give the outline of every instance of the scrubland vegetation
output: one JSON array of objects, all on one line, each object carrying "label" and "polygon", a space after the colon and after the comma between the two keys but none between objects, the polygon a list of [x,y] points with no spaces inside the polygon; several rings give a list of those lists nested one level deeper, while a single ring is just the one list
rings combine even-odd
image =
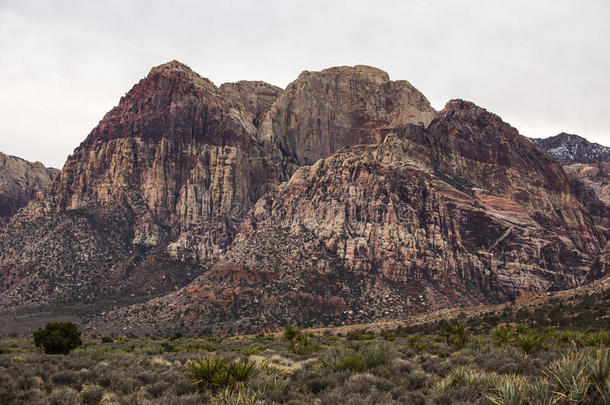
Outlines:
[{"label": "scrubland vegetation", "polygon": [[610,402],[610,321],[607,308],[609,292],[575,297],[565,301],[553,300],[534,308],[506,310],[473,318],[466,316],[375,333],[364,330],[353,330],[343,336],[330,333],[316,335],[291,327],[280,333],[241,337],[183,336],[180,332],[166,337],[141,337],[107,336],[83,339],[83,343],[65,355],[43,353],[30,338],[17,337],[0,339],[0,404],[13,404],[344,404],[602,404]]}]

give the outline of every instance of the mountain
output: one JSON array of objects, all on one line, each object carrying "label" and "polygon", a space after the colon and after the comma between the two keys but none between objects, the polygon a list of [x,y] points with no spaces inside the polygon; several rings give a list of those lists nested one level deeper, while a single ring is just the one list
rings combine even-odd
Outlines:
[{"label": "mountain", "polygon": [[[92,304],[95,310],[143,300],[180,288],[208,269],[231,244],[245,215],[258,199],[288,179],[300,163],[361,142],[362,126],[372,120],[380,128],[390,126],[393,122],[418,123],[434,112],[424,97],[406,82],[393,82],[381,71],[363,66],[336,68],[302,75],[286,91],[262,82],[239,82],[218,87],[179,62],[174,61],[154,68],[122,98],[67,160],[60,175],[51,188],[34,200],[13,218],[0,238],[0,309],[28,309],[57,305]],[[326,113],[326,118],[298,122],[293,109],[312,118],[328,105],[334,105],[339,101],[342,107]],[[295,149],[286,142],[286,134],[300,133]],[[308,105],[309,93],[316,93],[320,105]],[[409,110],[408,115],[392,109],[394,105]],[[278,124],[280,131],[271,133],[268,128]],[[366,92],[376,95],[371,99],[365,98]],[[311,140],[315,134],[321,145]]]},{"label": "mountain", "polygon": [[130,330],[141,334],[158,328],[191,330],[201,333],[249,332],[291,324],[307,326],[358,323],[398,317],[442,308],[511,299],[526,291],[547,291],[571,288],[585,283],[592,272],[601,277],[607,270],[606,236],[571,190],[563,169],[495,115],[466,101],[453,100],[426,126],[407,125],[385,130],[382,143],[344,148],[310,166],[301,166],[287,182],[260,199],[249,213],[232,245],[207,272],[183,289],[145,303],[104,314],[93,321],[89,330]]},{"label": "mountain", "polygon": [[72,313],[78,308],[89,331],[154,331],[180,328],[202,332],[253,331],[294,323],[306,326],[372,321],[442,308],[512,299],[527,291],[545,291],[573,288],[606,274],[608,259],[607,243],[610,215],[589,186],[566,175],[562,167],[495,115],[467,101],[452,100],[439,112],[407,81],[392,81],[385,72],[368,66],[336,67],[316,72],[304,72],[284,90],[262,82],[241,81],[217,86],[177,61],[158,66],[128,92],[70,156],[53,185],[13,216],[0,237],[0,315],[6,320],[11,314]]},{"label": "mountain", "polygon": [[0,228],[9,220],[9,218],[13,215],[22,207],[26,205],[37,193],[47,188],[52,182],[59,172],[59,170],[52,168],[46,168],[41,162],[29,162],[23,159],[5,154],[0,151]]},{"label": "mountain", "polygon": [[603,162],[610,162],[610,148],[599,144],[590,142],[584,138],[577,135],[561,133],[552,137],[541,139],[530,139],[534,144],[547,153],[556,161],[563,165],[567,165],[575,163],[580,163],[585,164]]}]

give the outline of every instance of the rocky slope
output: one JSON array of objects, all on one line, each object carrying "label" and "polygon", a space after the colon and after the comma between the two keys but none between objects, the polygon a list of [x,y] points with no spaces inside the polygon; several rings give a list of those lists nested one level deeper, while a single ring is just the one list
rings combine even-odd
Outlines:
[{"label": "rocky slope", "polygon": [[564,169],[569,176],[579,179],[594,191],[599,200],[609,207],[610,205],[610,162],[602,162],[596,163],[584,164],[580,163],[564,166]]},{"label": "rocky slope", "polygon": [[[368,102],[369,114],[391,105],[403,107],[409,114],[385,112],[373,117],[384,125],[409,122],[418,123],[432,110],[425,98],[405,82],[395,83],[375,69],[363,67],[331,69],[302,76],[314,84],[300,78],[288,88],[307,88],[309,98],[319,100],[310,106],[281,100],[281,89],[262,82],[238,82],[217,87],[176,61],[155,68],[123,97],[68,159],[60,175],[49,190],[31,203],[14,218],[0,239],[0,307],[5,308],[76,302],[94,302],[131,296],[134,300],[143,299],[183,286],[207,268],[229,246],[247,212],[261,196],[275,188],[295,170],[292,158],[299,162],[305,159],[297,151],[287,157],[280,136],[270,135],[265,124],[269,115],[286,116],[296,104],[304,115],[320,114],[319,106],[332,105],[335,113],[319,128],[311,127],[315,121],[299,126],[300,130],[320,139],[335,137],[336,132],[330,123],[336,116],[348,121],[340,133],[344,136],[361,131],[359,117],[363,114],[357,100],[369,92],[376,97]],[[357,136],[324,143],[324,148],[315,151],[316,156],[326,156],[341,147],[369,141]],[[337,100],[348,104],[335,105]]]},{"label": "rocky slope", "polygon": [[36,162],[32,163],[17,157],[11,156],[0,152],[0,230],[11,216],[15,214],[17,210],[24,206],[39,192],[47,188],[60,171],[53,168],[46,168],[41,162]]},{"label": "rocky slope", "polygon": [[530,139],[534,144],[546,152],[562,165],[568,165],[576,163],[580,163],[585,164],[603,162],[610,162],[610,148],[599,144],[590,142],[584,138],[573,134],[562,133],[552,137],[541,139]]},{"label": "rocky slope", "polygon": [[599,276],[607,271],[604,253],[607,237],[570,189],[568,178],[559,166],[498,117],[470,103],[454,99],[427,126],[404,126],[382,130],[383,143],[346,148],[309,166],[299,167],[290,180],[256,202],[230,248],[211,269],[185,288],[142,305],[121,309],[96,319],[89,327],[119,330],[124,325],[141,331],[160,326],[202,332],[250,331],[293,323],[306,326],[370,321],[460,305],[510,299],[528,290],[543,291],[571,288],[584,283],[591,272]]}]

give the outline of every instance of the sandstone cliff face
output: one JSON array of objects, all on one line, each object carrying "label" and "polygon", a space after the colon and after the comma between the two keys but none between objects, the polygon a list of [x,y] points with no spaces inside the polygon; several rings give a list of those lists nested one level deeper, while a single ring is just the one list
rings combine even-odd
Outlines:
[{"label": "sandstone cliff face", "polygon": [[564,169],[568,176],[576,178],[582,181],[595,192],[595,194],[606,206],[610,206],[610,162],[601,162],[597,163],[583,164],[578,163],[570,165],[564,166]]},{"label": "sandstone cliff face", "polygon": [[[226,99],[211,82],[202,78],[180,63],[172,62],[152,69],[147,77],[138,83],[100,123],[68,159],[60,175],[49,190],[34,201],[15,217],[0,240],[0,261],[5,278],[3,302],[12,306],[21,296],[32,302],[81,300],[84,295],[92,301],[100,294],[124,293],[130,284],[141,283],[133,294],[141,296],[183,285],[202,270],[201,266],[229,243],[237,230],[234,214],[248,209],[265,190],[268,180],[266,162],[256,143],[255,115],[246,109],[244,99]],[[54,273],[48,289],[33,279],[50,272]],[[32,229],[35,223],[49,232],[43,241]],[[180,271],[185,267],[180,261],[197,260],[190,271]],[[112,235],[112,243],[104,242],[104,235]],[[169,259],[165,269],[159,267]]]},{"label": "sandstone cliff face", "polygon": [[[311,115],[331,105],[333,114],[323,120],[324,126],[315,136],[326,147],[315,151],[314,156],[325,156],[342,146],[380,140],[381,132],[374,137],[360,137],[361,125],[386,127],[407,122],[424,123],[432,110],[423,96],[405,82],[390,82],[385,73],[369,67],[340,68],[305,74],[291,86],[307,90],[306,100],[280,101],[281,89],[262,82],[227,83],[219,88],[176,61],[152,69],[149,75],[132,88],[107,115],[68,159],[61,174],[48,192],[36,199],[13,220],[5,235],[0,236],[0,262],[5,278],[3,300],[7,307],[19,304],[19,296],[36,303],[90,299],[124,293],[129,285],[145,280],[133,293],[136,297],[156,294],[186,283],[218,258],[231,243],[246,213],[262,195],[278,186],[288,175],[284,162],[294,158],[297,163],[311,159],[311,149],[295,150],[289,159],[283,154],[285,134],[275,135],[262,128],[269,110],[282,117],[293,113],[293,103],[305,112],[305,102],[311,102],[318,110],[306,113]],[[351,122],[344,130],[335,131],[332,122],[347,119]],[[50,236],[41,242],[39,232],[33,232],[34,222],[39,229],[45,229]],[[50,282],[39,281],[40,274],[53,273]],[[113,243],[104,245],[103,233],[113,235]],[[300,130],[310,133],[313,129],[301,125]],[[45,259],[45,252],[50,249],[57,250]],[[147,271],[154,275],[147,282]],[[323,80],[309,80],[319,75]],[[333,90],[324,88],[332,82]],[[191,265],[192,271],[181,271]],[[67,240],[72,234],[77,240]]]},{"label": "sandstone cliff face", "polygon": [[470,103],[455,99],[434,117],[428,128],[410,126],[385,131],[383,144],[351,147],[297,170],[290,180],[258,201],[226,254],[206,273],[178,292],[107,316],[97,321],[109,325],[126,318],[140,326],[183,324],[192,330],[211,331],[250,330],[293,323],[304,325],[362,322],[455,305],[502,300],[517,296],[524,290],[544,291],[574,287],[584,282],[592,268],[599,265],[607,239],[572,192],[562,169],[496,116]]},{"label": "sandstone cliff face", "polygon": [[16,157],[4,154],[0,152],[0,229],[18,209],[26,205],[38,192],[42,191],[48,187],[60,171],[53,168],[46,168],[42,163],[38,162],[32,163]]},{"label": "sandstone cliff face", "polygon": [[429,123],[435,112],[426,98],[406,81],[391,81],[386,73],[378,69],[366,66],[329,68],[320,72],[303,72],[296,81],[290,84],[269,111],[261,125],[258,136],[267,145],[267,152],[272,153],[278,146],[281,154],[276,157],[282,161],[282,169],[286,180],[299,166],[312,164],[346,146],[378,143],[382,141],[386,130],[410,123],[424,125]]}]

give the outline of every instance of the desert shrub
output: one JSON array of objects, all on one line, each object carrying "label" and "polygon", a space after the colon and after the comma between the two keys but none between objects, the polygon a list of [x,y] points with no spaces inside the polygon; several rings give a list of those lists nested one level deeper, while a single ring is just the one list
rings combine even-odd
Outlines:
[{"label": "desert shrub", "polygon": [[285,330],[283,334],[283,338],[288,341],[290,350],[292,352],[299,355],[306,355],[314,352],[320,349],[320,346],[316,343],[310,341],[307,335],[306,335],[298,328],[289,326]]},{"label": "desert shrub", "polygon": [[389,365],[392,361],[392,356],[391,347],[387,344],[372,344],[363,346],[349,346],[340,345],[332,347],[323,361],[323,365],[327,366],[336,371],[350,370],[357,372],[383,365]]},{"label": "desert shrub", "polygon": [[207,343],[196,341],[192,342],[189,342],[184,349],[185,351],[190,352],[213,352],[216,350],[213,346],[208,343]]},{"label": "desert shrub", "polygon": [[75,388],[80,388],[81,380],[81,376],[79,372],[71,370],[63,370],[51,375],[50,381],[55,385],[61,385],[72,386]]},{"label": "desert shrub", "polygon": [[175,352],[179,350],[176,347],[176,346],[169,342],[162,342],[160,345],[161,348],[163,352]]},{"label": "desert shrub", "polygon": [[72,388],[68,387],[60,387],[53,390],[48,397],[48,403],[51,405],[75,405],[79,403],[78,398],[78,392]]},{"label": "desert shrub", "polygon": [[48,323],[45,327],[33,332],[34,342],[37,347],[42,348],[45,353],[50,354],[67,354],[72,350],[82,344],[81,335],[74,323],[68,322],[54,322],[52,323]]},{"label": "desert shrub", "polygon": [[85,385],[79,394],[80,401],[85,405],[97,405],[102,399],[104,392],[103,388],[99,386],[93,385]]},{"label": "desert shrub", "polygon": [[161,397],[164,393],[168,392],[170,388],[170,384],[166,381],[158,381],[158,382],[151,384],[146,387],[146,391],[152,396],[155,398],[157,398]]},{"label": "desert shrub", "polygon": [[469,339],[469,334],[466,325],[457,322],[451,324],[446,328],[445,333],[446,341],[449,346],[456,350],[463,349]]},{"label": "desert shrub", "polygon": [[424,340],[422,336],[418,335],[412,335],[407,338],[407,347],[413,350],[422,351],[426,349],[427,348],[427,344]]},{"label": "desert shrub", "polygon": [[346,339],[351,340],[371,340],[375,337],[374,336],[373,334],[362,330],[351,330],[353,331],[349,331],[346,335]]},{"label": "desert shrub", "polygon": [[103,336],[101,339],[101,343],[113,343],[113,341],[112,337],[108,336]]},{"label": "desert shrub", "polygon": [[367,366],[365,361],[360,353],[354,352],[355,353],[348,354],[338,359],[336,363],[335,370],[337,371],[350,370],[356,372],[360,372],[366,370]]},{"label": "desert shrub", "polygon": [[169,338],[170,341],[174,341],[183,338],[184,336],[182,332],[174,332]]},{"label": "desert shrub", "polygon": [[380,334],[383,339],[389,341],[394,341],[396,336],[395,337],[395,333],[391,331],[384,330]]},{"label": "desert shrub", "polygon": [[256,355],[263,352],[268,349],[268,347],[264,345],[258,344],[253,344],[253,345],[241,349],[240,351],[243,355],[247,356]]}]

